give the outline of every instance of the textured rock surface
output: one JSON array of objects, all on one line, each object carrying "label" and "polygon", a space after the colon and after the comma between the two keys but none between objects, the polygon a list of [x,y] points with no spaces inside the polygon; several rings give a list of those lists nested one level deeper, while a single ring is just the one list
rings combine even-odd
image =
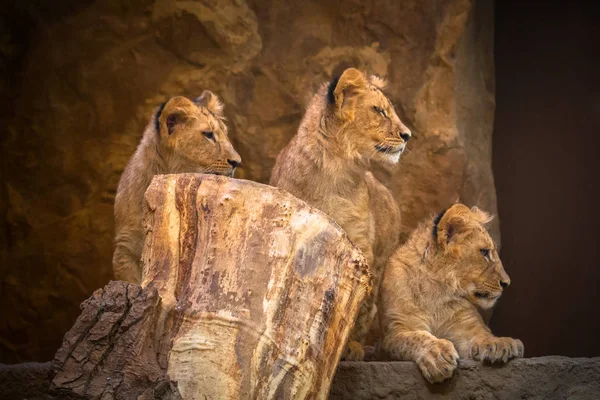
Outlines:
[{"label": "textured rock surface", "polygon": [[[15,79],[1,82],[12,94],[8,108],[2,110],[0,220],[1,283],[0,360],[7,362],[50,358],[80,311],[76,305],[110,280],[113,230],[112,204],[119,176],[137,144],[152,108],[173,94],[196,95],[208,87],[224,99],[233,143],[244,159],[238,177],[266,182],[277,154],[295,132],[307,99],[320,83],[349,65],[389,77],[389,96],[397,103],[398,112],[414,133],[408,152],[396,170],[378,172],[400,201],[405,234],[423,217],[439,210],[457,199],[496,212],[495,194],[490,165],[490,144],[494,106],[494,86],[492,56],[493,11],[490,0],[432,0],[395,2],[243,0],[187,1],[157,0],[61,2],[61,6],[46,6],[44,2],[30,0],[18,3],[31,22],[31,41]],[[9,31],[3,36],[9,45],[20,42],[19,31]],[[10,70],[20,58],[16,55],[0,67]]]},{"label": "textured rock surface", "polygon": [[[447,383],[440,385],[429,385],[423,379],[414,363],[406,362],[382,363],[370,363],[342,362],[338,367],[330,395],[330,399],[350,400],[373,399],[447,399],[507,400],[520,399],[543,400],[594,400],[600,398],[600,358],[585,358],[573,359],[562,357],[542,357],[537,358],[514,360],[504,367],[491,367],[472,362],[461,362],[457,374]],[[0,366],[0,399],[22,399],[26,395],[29,400],[56,399],[46,391],[49,381],[50,363],[39,364],[30,363],[13,366]]]},{"label": "textured rock surface", "polygon": [[50,362],[46,363],[41,363],[31,362],[22,364],[8,365],[0,364],[0,400],[15,400],[26,399],[33,400],[49,398],[48,391],[52,374]]},{"label": "textured rock surface", "polygon": [[451,399],[548,399],[598,399],[600,395],[600,358],[585,358],[573,359],[555,356],[537,358],[513,360],[505,366],[488,366],[470,360],[461,361],[457,373],[451,380],[439,385],[431,385],[424,380],[415,364],[410,362],[375,363],[340,363],[330,394],[330,399],[434,399],[438,398]]}]

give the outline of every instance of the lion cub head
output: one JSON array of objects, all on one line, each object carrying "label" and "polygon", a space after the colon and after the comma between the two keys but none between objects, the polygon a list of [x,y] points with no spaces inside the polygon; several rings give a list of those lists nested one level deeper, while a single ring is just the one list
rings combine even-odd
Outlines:
[{"label": "lion cub head", "polygon": [[504,269],[492,239],[484,226],[493,218],[476,207],[469,208],[462,204],[455,204],[437,217],[434,221],[433,233],[437,248],[437,256],[434,262],[440,270],[452,276],[455,284],[461,293],[472,303],[484,309],[492,307],[505,289],[510,283],[510,279]]},{"label": "lion cub head", "polygon": [[207,173],[232,176],[236,167],[241,163],[241,158],[230,143],[227,133],[227,128],[223,122],[222,105],[218,98],[210,91],[204,91],[201,96],[193,101],[181,96],[174,97],[167,101],[159,111],[156,120],[156,127],[160,137],[161,148],[166,149],[166,161],[169,166],[168,170],[173,173],[182,172],[188,172]]},{"label": "lion cub head", "polygon": [[407,142],[411,136],[411,132],[399,119],[391,102],[382,91],[386,83],[381,79],[374,76],[368,78],[361,72],[353,68],[349,68],[344,71],[342,75],[331,82],[328,89],[328,100],[340,131],[347,146],[347,150],[350,155],[358,155],[363,158],[394,164],[398,162]]}]

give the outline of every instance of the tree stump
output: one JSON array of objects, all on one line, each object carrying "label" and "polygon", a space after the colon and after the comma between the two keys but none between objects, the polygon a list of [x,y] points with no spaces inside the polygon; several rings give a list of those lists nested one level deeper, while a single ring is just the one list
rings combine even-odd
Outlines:
[{"label": "tree stump", "polygon": [[[90,299],[84,306],[84,312],[65,340],[55,359],[54,389],[97,398],[116,393],[135,397],[142,394],[148,398],[165,395],[175,398],[174,386],[182,399],[235,399],[326,398],[335,370],[360,306],[370,289],[370,274],[362,254],[348,239],[342,229],[326,215],[280,189],[252,182],[211,175],[183,174],[155,177],[147,192],[144,224],[147,234],[143,256],[144,270],[142,288],[135,296],[148,299],[137,306],[138,315],[125,325],[131,310],[104,317],[106,308],[98,304],[95,313]],[[105,382],[107,377],[122,383],[117,389]],[[96,326],[107,319],[114,321],[112,329],[108,321],[101,329]]]},{"label": "tree stump", "polygon": [[103,289],[99,289],[88,299],[82,303],[82,313],[72,328],[64,337],[62,346],[57,352],[52,364],[54,375],[50,390],[59,399],[129,399],[148,400],[152,399],[181,400],[176,384],[170,381],[166,373],[166,357],[168,349],[168,333],[156,328],[160,317],[160,299],[155,288],[142,288],[138,285],[119,281],[112,281]]}]

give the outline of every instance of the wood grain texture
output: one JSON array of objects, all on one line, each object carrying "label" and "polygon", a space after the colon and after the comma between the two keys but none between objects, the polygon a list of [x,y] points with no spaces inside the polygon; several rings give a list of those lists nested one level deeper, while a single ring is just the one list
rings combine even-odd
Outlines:
[{"label": "wood grain texture", "polygon": [[[362,253],[350,242],[342,229],[323,213],[312,208],[283,190],[252,182],[209,175],[184,174],[156,176],[147,191],[144,224],[147,233],[143,256],[144,271],[142,287],[127,284],[118,300],[111,300],[108,287],[98,295],[104,300],[87,304],[75,327],[67,335],[55,361],[54,390],[96,398],[110,393],[106,379],[128,382],[120,389],[122,394],[144,393],[149,398],[167,389],[170,396],[180,395],[184,399],[291,399],[326,398],[341,354],[361,304],[370,291],[371,276]],[[122,322],[132,311],[129,292],[144,300],[135,309],[139,314],[132,327],[122,328]],[[109,318],[115,321],[103,323],[102,330],[110,332],[100,343],[92,343],[99,320]],[[119,303],[117,315],[106,315],[103,311],[111,301]],[[75,372],[80,375],[75,389],[71,375]],[[122,339],[132,332],[140,332],[129,340]],[[90,360],[81,372],[83,359]],[[119,363],[104,363],[115,358]],[[178,394],[170,393],[176,385]]]},{"label": "wood grain texture", "polygon": [[185,174],[156,177],[146,193],[147,209],[145,221],[147,237],[143,258],[144,266],[143,286],[155,287],[162,299],[162,307],[173,335],[167,370],[170,377],[176,381],[184,398],[220,397],[235,398],[304,398],[325,397],[357,310],[369,290],[369,274],[361,252],[350,243],[342,229],[328,217],[282,190],[251,182],[206,175]]}]

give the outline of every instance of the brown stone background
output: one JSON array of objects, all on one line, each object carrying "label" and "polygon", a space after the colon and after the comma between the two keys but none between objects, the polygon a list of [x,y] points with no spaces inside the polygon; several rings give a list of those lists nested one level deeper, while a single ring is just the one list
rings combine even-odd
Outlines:
[{"label": "brown stone background", "polygon": [[[225,101],[232,141],[244,160],[238,177],[267,183],[276,155],[295,132],[307,100],[319,84],[349,65],[390,78],[389,94],[415,137],[397,169],[377,172],[398,198],[404,216],[404,235],[422,218],[440,210],[458,199],[496,213],[496,200],[491,165],[491,142],[494,114],[493,5],[490,0],[323,1],[245,0],[119,0],[77,1],[12,0],[3,8],[0,46],[3,102],[1,117],[0,253],[1,257],[0,308],[0,363],[50,359],[79,312],[78,304],[111,278],[113,222],[112,207],[119,176],[136,146],[153,107],[175,94],[195,96],[208,87]],[[492,231],[499,241],[497,220]]]}]

